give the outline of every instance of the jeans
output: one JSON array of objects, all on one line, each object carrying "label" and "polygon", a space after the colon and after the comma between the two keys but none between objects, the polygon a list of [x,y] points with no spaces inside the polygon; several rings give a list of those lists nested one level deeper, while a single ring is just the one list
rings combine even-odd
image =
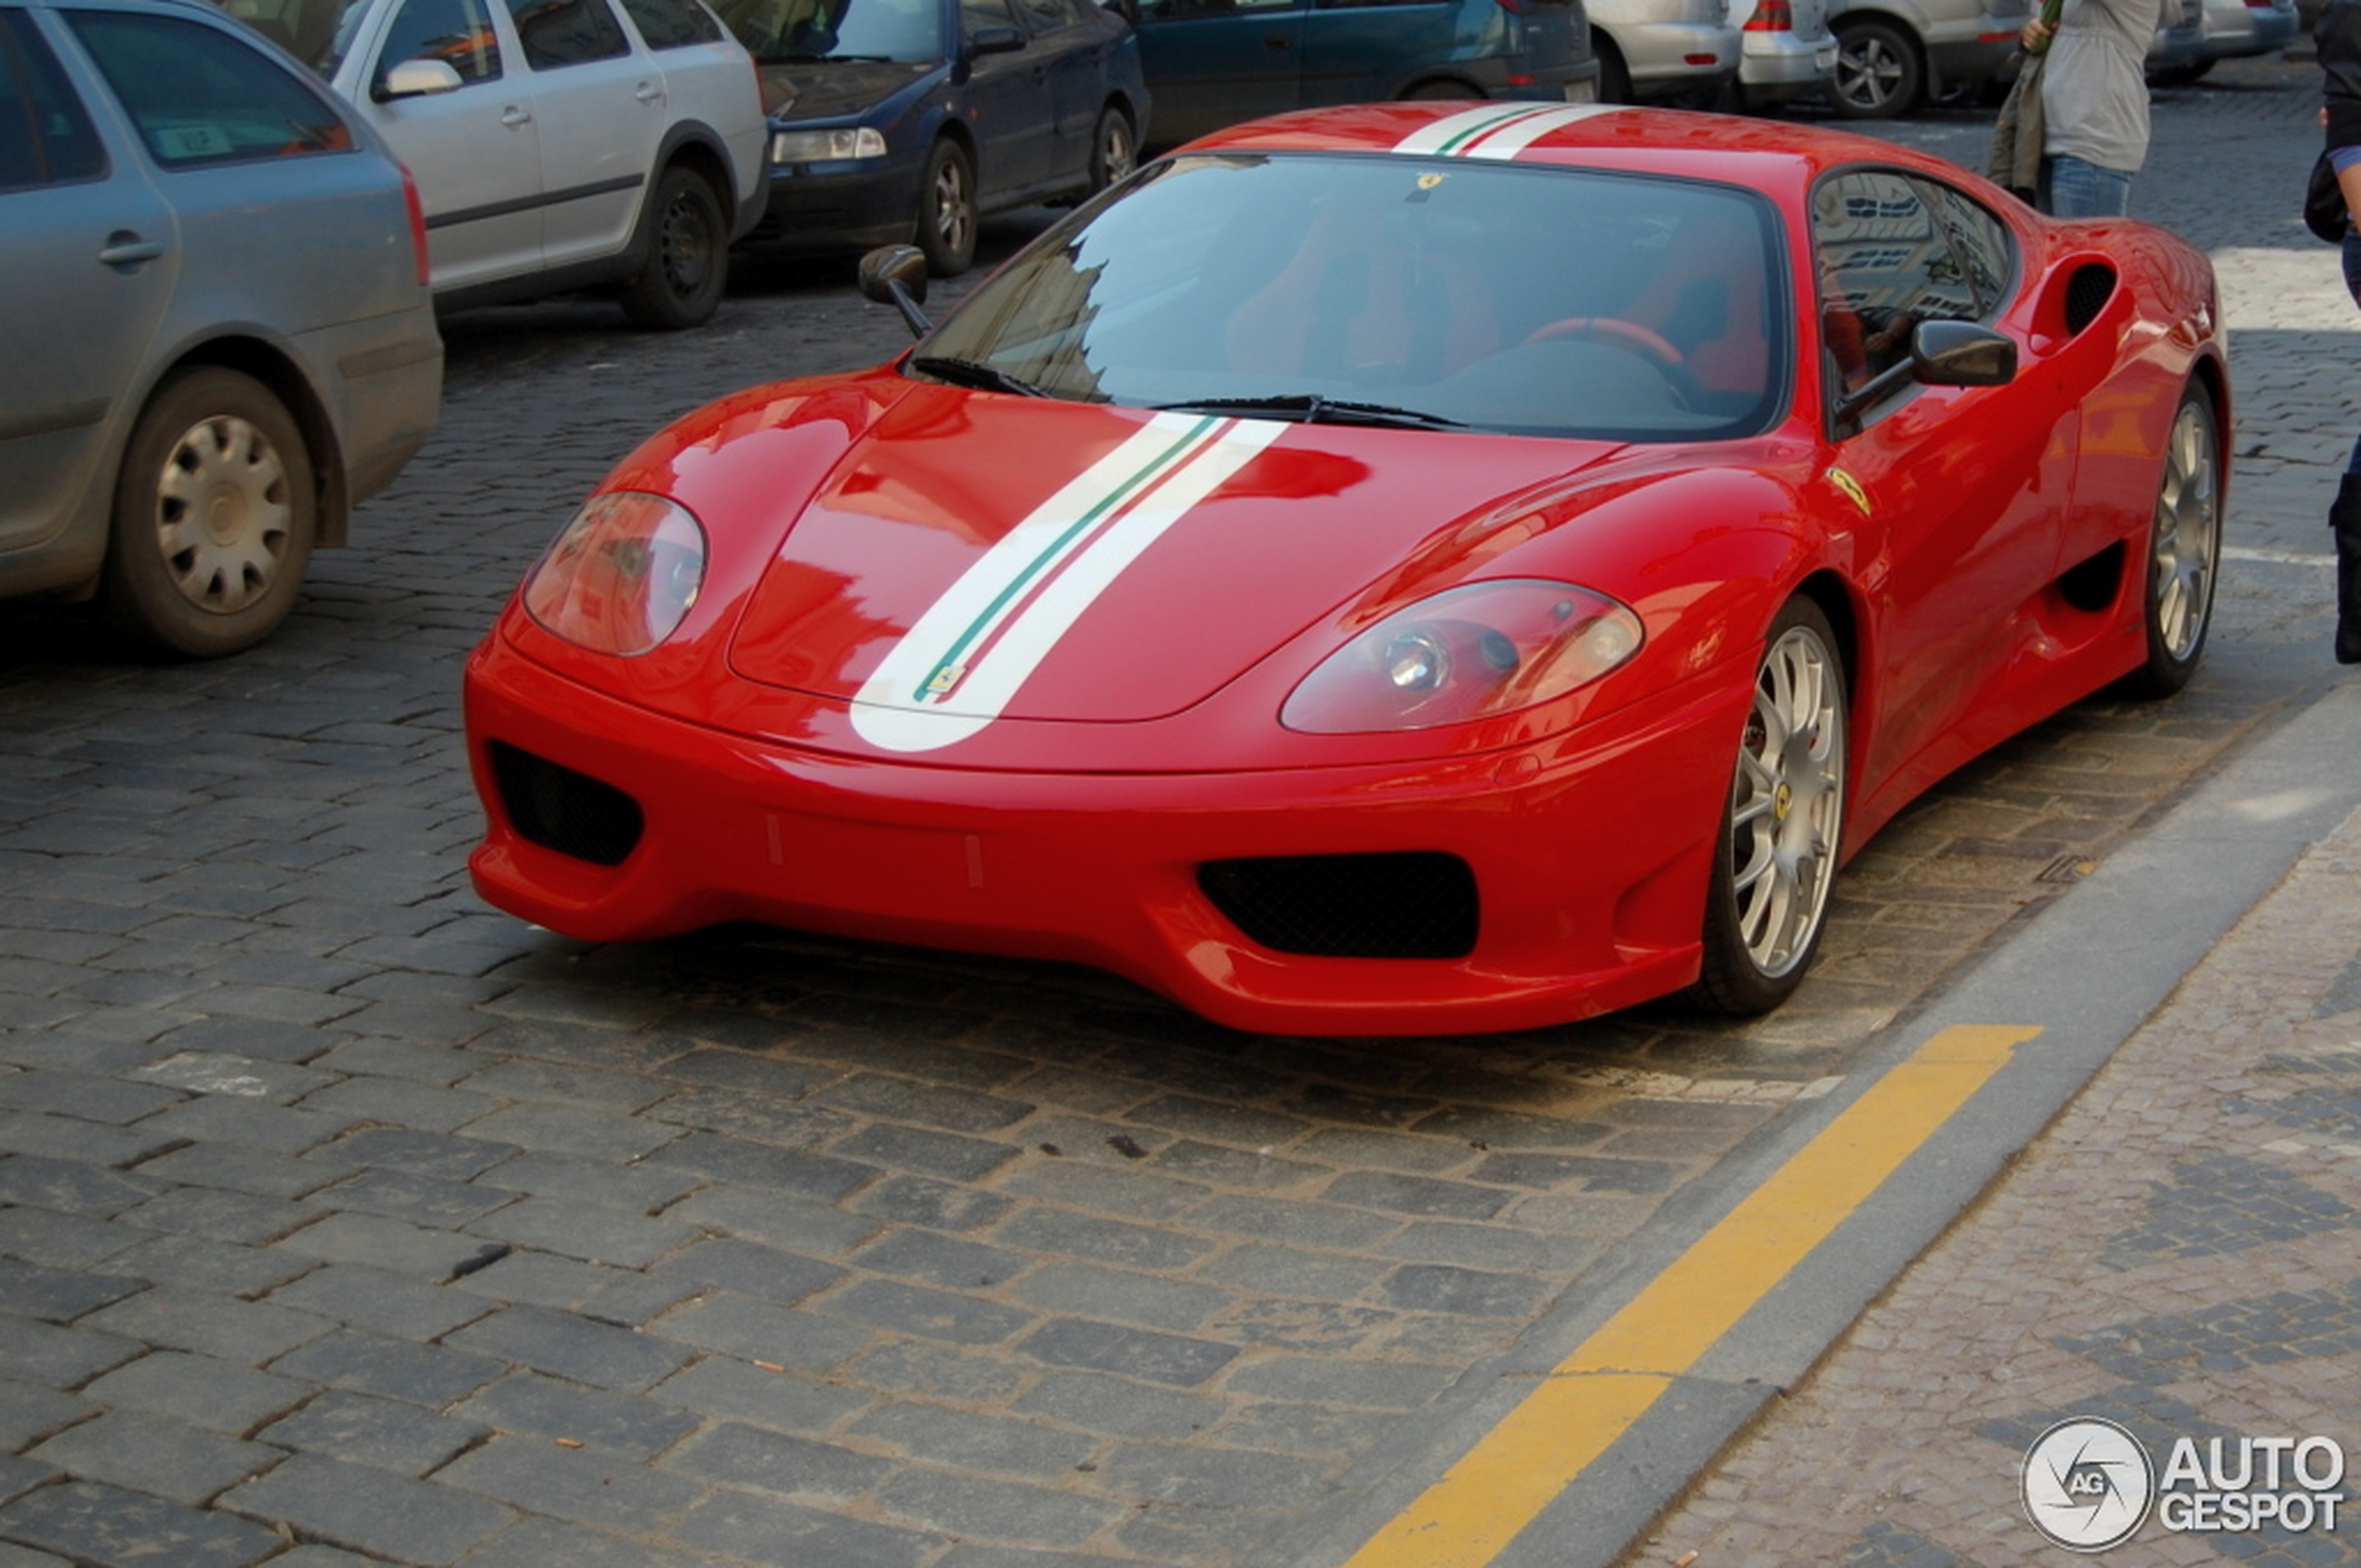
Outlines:
[{"label": "jeans", "polygon": [[2104,168],[2068,154],[2042,158],[2040,169],[2041,187],[2037,205],[2051,216],[2067,218],[2118,217],[2127,215],[2132,174]]}]

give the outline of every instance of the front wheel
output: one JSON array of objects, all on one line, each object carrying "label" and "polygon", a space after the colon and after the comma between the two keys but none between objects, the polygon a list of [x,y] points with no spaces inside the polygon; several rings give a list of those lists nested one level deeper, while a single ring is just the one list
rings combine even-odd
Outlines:
[{"label": "front wheel", "polygon": [[2209,633],[2220,559],[2222,517],[2218,418],[2212,395],[2204,384],[2193,381],[2183,393],[2167,441],[2159,489],[2151,524],[2143,595],[2146,660],[2127,683],[2130,695],[2150,698],[2170,696],[2187,684],[2201,659]]},{"label": "front wheel", "polygon": [[1703,932],[1703,965],[1691,997],[1708,1010],[1741,1016],[1767,1012],[1786,1000],[1800,984],[1820,944],[1840,847],[1849,771],[1846,679],[1829,620],[1815,603],[1801,597],[1790,601],[1770,629],[1740,743],[1712,873]]},{"label": "front wheel", "polygon": [[1111,103],[1101,112],[1094,135],[1089,173],[1089,189],[1095,194],[1128,177],[1138,165],[1138,146],[1136,133],[1127,112]]},{"label": "front wheel", "polygon": [[253,377],[221,367],[198,367],[165,381],[139,416],[128,440],[117,485],[100,595],[101,608],[122,629],[175,653],[203,658],[236,652],[260,640],[278,626],[297,600],[317,531],[319,502],[313,463],[301,429],[279,398]]},{"label": "front wheel", "polygon": [[933,276],[944,278],[959,275],[972,266],[980,228],[973,162],[959,143],[947,139],[938,139],[930,152],[921,180],[916,238]]},{"label": "front wheel", "polygon": [[650,213],[653,233],[649,253],[640,270],[626,286],[620,299],[627,317],[638,326],[658,330],[680,330],[702,325],[715,314],[725,289],[727,270],[727,235],[721,204],[707,181],[691,170],[671,166],[658,178]]}]

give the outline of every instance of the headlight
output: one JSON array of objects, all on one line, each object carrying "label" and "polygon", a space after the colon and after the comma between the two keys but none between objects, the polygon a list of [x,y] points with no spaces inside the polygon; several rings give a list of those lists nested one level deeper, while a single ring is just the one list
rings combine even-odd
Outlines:
[{"label": "headlight", "polygon": [[1311,733],[1352,733],[1417,730],[1473,721],[1540,705],[1600,678],[1632,657],[1643,641],[1641,621],[1631,610],[1605,595],[1563,583],[1526,579],[1470,584],[1431,597],[1372,626],[1318,665],[1293,692],[1282,708],[1281,720],[1289,729]]},{"label": "headlight", "polygon": [[880,131],[864,126],[856,128],[774,132],[770,140],[770,158],[773,164],[793,164],[878,158],[886,155],[887,146]]},{"label": "headlight", "polygon": [[522,591],[523,605],[534,620],[557,638],[595,652],[628,658],[653,650],[677,628],[697,598],[706,561],[706,541],[701,526],[690,512],[661,496],[633,491],[598,494],[583,507],[529,576]]}]

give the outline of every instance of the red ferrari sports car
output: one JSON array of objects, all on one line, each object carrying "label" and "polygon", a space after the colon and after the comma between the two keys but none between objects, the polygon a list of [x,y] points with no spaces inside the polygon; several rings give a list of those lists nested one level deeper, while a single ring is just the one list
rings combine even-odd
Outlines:
[{"label": "red ferrari sports car", "polygon": [[1300,113],[1237,127],[1154,164],[1064,218],[930,327],[915,253],[873,254],[864,278],[922,332],[910,353],[874,371],[757,386],[678,421],[618,466],[536,565],[468,668],[468,745],[489,826],[471,870],[490,903],[576,938],[626,941],[734,920],[1105,967],[1242,1029],[1374,1034],[1540,1026],[1681,991],[1733,1013],[1776,1006],[1812,962],[1838,865],[1912,797],[1981,750],[2105,685],[2172,692],[2204,650],[2219,559],[2231,388],[2214,281],[2203,254],[2136,221],[2056,223],[1943,161],[1839,133],[1671,110],[1490,103],[1384,105]]}]

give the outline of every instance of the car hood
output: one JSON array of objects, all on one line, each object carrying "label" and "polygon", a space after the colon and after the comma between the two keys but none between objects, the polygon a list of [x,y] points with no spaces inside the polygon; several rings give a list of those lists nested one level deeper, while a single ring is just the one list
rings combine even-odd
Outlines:
[{"label": "car hood", "polygon": [[1616,451],[1614,444],[1294,423],[1114,408],[921,386],[899,400],[847,446],[803,504],[781,518],[785,532],[737,624],[727,657],[740,679],[851,704],[854,727],[870,744],[895,751],[930,751],[1004,718],[1117,723],[1163,718],[1197,704],[1294,638],[1343,617],[1354,625],[1481,571],[1485,559],[1533,534],[1496,523],[1539,516],[1538,494],[1563,494],[1568,476]]},{"label": "car hood", "polygon": [[776,119],[793,122],[830,120],[858,115],[943,66],[938,61],[823,60],[761,64],[758,69],[765,112]]}]

